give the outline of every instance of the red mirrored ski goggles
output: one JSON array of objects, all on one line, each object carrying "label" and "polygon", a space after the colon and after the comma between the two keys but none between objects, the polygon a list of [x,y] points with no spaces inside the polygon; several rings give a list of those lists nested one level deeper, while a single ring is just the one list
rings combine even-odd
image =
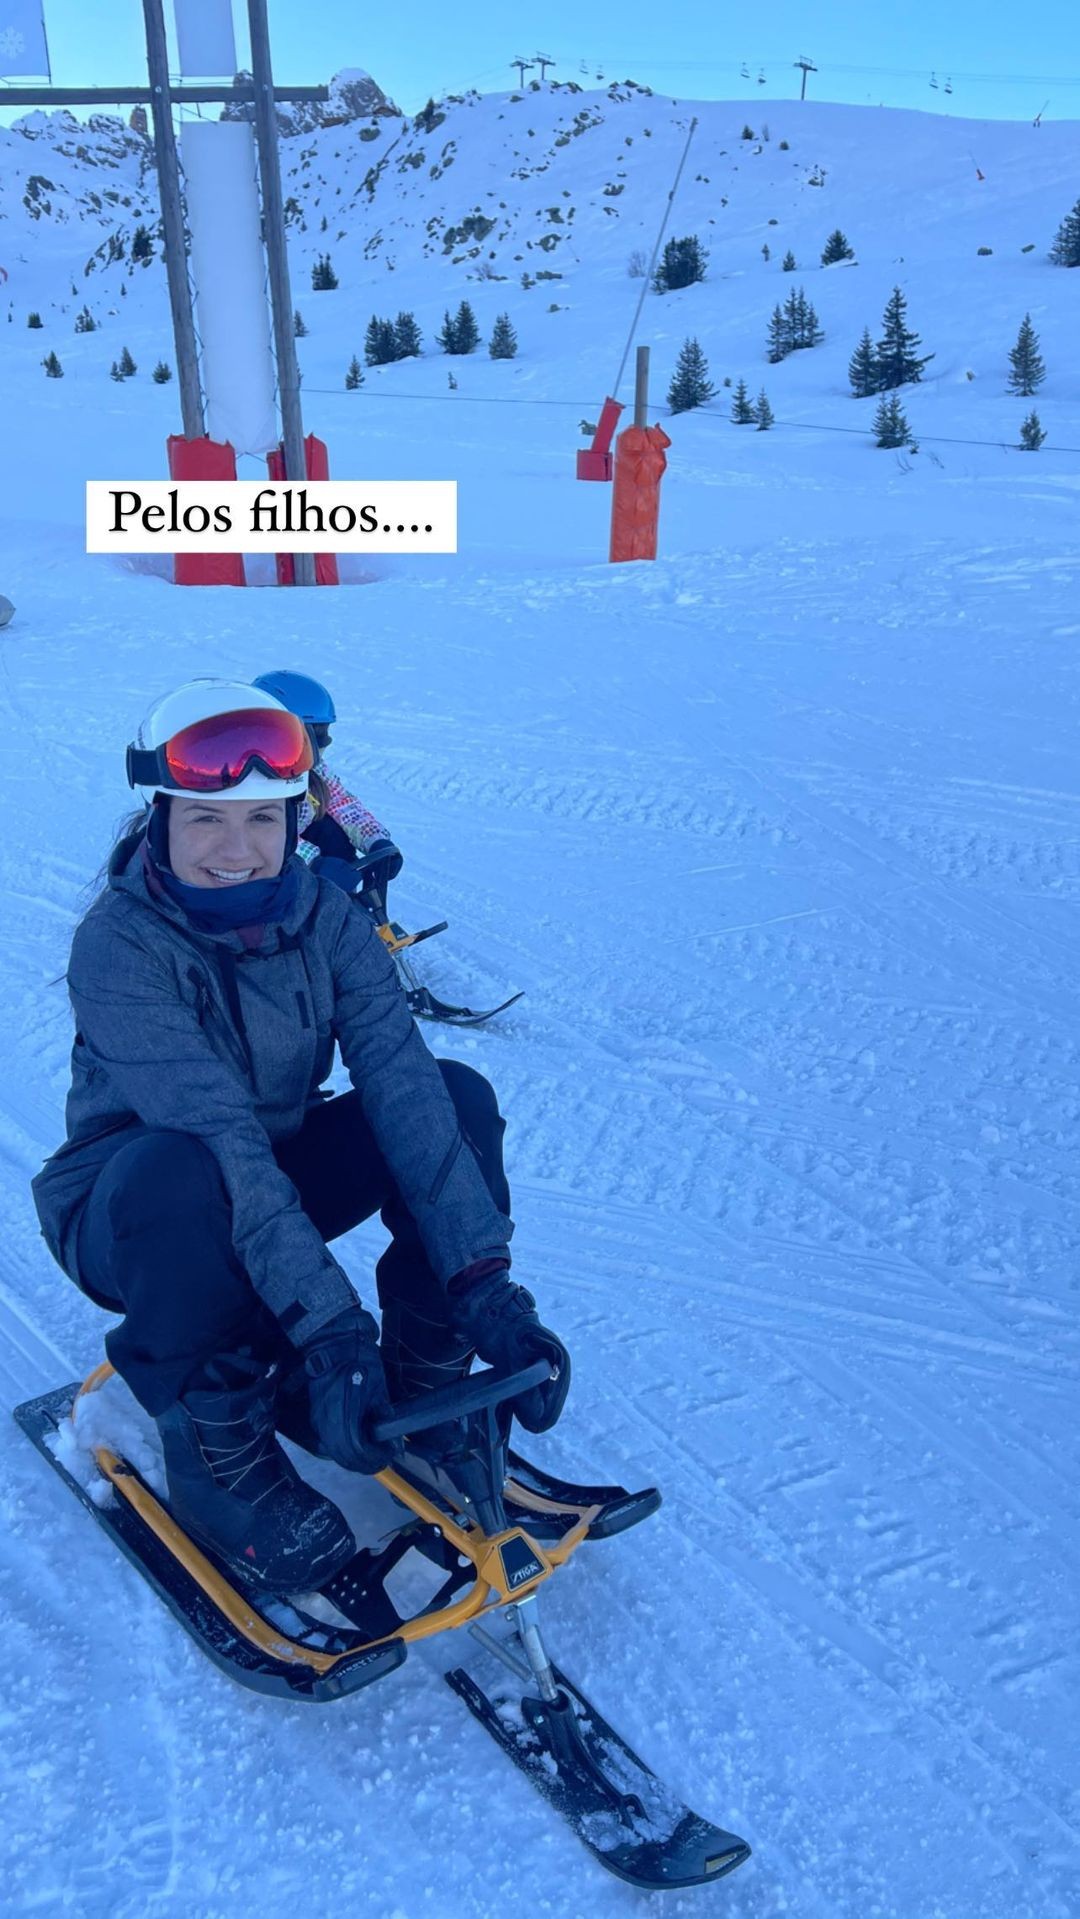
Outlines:
[{"label": "red mirrored ski goggles", "polygon": [[161,786],[204,793],[221,791],[238,785],[253,767],[273,778],[291,782],[312,769],[314,762],[312,744],[302,720],[285,709],[255,708],[239,710],[193,722],[160,747],[146,749],[130,743],[127,749],[127,774],[130,786]]}]

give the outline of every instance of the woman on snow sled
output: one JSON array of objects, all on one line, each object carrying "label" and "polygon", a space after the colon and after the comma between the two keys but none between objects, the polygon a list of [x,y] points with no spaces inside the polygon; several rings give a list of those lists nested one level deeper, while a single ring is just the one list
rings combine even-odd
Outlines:
[{"label": "woman on snow sled", "polygon": [[[549,1356],[553,1375],[514,1407],[524,1426],[541,1432],[559,1417],[570,1378],[566,1348],[539,1320],[530,1294],[509,1279],[509,1197],[501,1157],[503,1123],[489,1082],[464,1065],[432,1058],[411,1018],[390,957],[368,918],[293,855],[314,756],[305,726],[270,692],[233,682],[197,679],[157,701],[128,752],[128,777],[146,808],[111,854],[107,885],[76,929],[67,976],[76,1026],[65,1141],[33,1182],[45,1241],[64,1271],[99,1304],[123,1317],[105,1338],[110,1361],[160,1428],[172,1512],[191,1535],[265,1588],[296,1591],[323,1584],[356,1548],[343,1515],[296,1473],[274,1436],[276,1428],[345,1467],[373,1474],[390,1456],[370,1438],[369,1421],[391,1401],[465,1374],[474,1353],[505,1372]],[[392,1242],[377,1264],[382,1336],[326,1244],[380,1210]],[[323,1093],[337,1043],[353,1087],[343,1095]]]},{"label": "woman on snow sled", "polygon": [[300,810],[298,853],[320,877],[328,878],[348,892],[374,893],[385,910],[388,884],[402,871],[402,856],[385,829],[331,770],[325,756],[332,739],[331,730],[338,716],[329,689],[309,676],[287,670],[279,670],[259,676],[252,684],[276,698],[303,722],[311,737],[315,761],[309,781],[309,790]]}]

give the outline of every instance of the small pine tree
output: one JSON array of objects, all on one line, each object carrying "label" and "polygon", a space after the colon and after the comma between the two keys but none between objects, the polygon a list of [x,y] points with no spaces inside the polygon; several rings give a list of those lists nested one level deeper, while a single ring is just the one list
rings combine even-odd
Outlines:
[{"label": "small pine tree", "polygon": [[452,371],[448,371],[448,385],[450,390],[454,391],[458,390],[458,383]]},{"label": "small pine tree", "polygon": [[789,249],[785,254],[782,264],[782,270],[785,272],[791,272],[797,270],[797,263],[793,252]]},{"label": "small pine tree", "polygon": [[472,353],[480,342],[480,333],[472,308],[468,301],[462,300],[454,320],[455,353],[463,355]]},{"label": "small pine tree", "polygon": [[444,321],[442,327],[436,336],[436,343],[445,354],[455,354],[458,350],[456,342],[456,333],[455,324],[448,311],[444,309]]},{"label": "small pine tree", "polygon": [[678,290],[704,280],[706,276],[708,253],[695,234],[666,242],[663,254],[655,272],[653,284],[656,291],[663,292]]},{"label": "small pine tree", "polygon": [[364,374],[358,358],[354,355],[351,360],[346,374],[344,383],[347,390],[356,390],[363,384]]},{"label": "small pine tree", "polygon": [[137,373],[137,365],[125,344],[119,362],[120,372],[125,379]]},{"label": "small pine tree", "polygon": [[752,141],[755,137],[754,130],[748,124],[744,124],[740,138],[744,141]]},{"label": "small pine tree", "polygon": [[767,242],[763,244],[761,251],[764,261],[768,263],[771,257],[770,249]]},{"label": "small pine tree", "polygon": [[759,394],[755,409],[758,431],[768,431],[774,424],[774,416],[764,388]]},{"label": "small pine tree", "polygon": [[1080,199],[1061,222],[1049,256],[1052,263],[1067,267],[1080,267]]},{"label": "small pine tree", "polygon": [[672,413],[679,413],[702,406],[713,398],[716,390],[710,380],[707,359],[696,338],[690,337],[685,340],[677,359],[675,370],[667,394],[667,401]]},{"label": "small pine tree", "polygon": [[[787,353],[820,345],[824,337],[815,310],[801,287],[790,291],[781,311],[780,325],[777,331],[777,346],[782,348],[781,359]],[[770,324],[770,347],[773,328]]]},{"label": "small pine tree", "polygon": [[516,356],[518,345],[516,335],[508,314],[504,313],[497,316],[488,348],[490,357],[494,359],[511,359]]},{"label": "small pine tree", "polygon": [[63,370],[54,349],[43,359],[42,364],[49,378],[63,378]]},{"label": "small pine tree", "polygon": [[114,360],[111,365],[110,372],[110,376],[114,381],[122,383],[125,377],[117,362]]},{"label": "small pine tree", "polygon": [[382,365],[391,363],[395,357],[394,325],[388,320],[372,314],[365,335],[365,360],[368,366]]},{"label": "small pine tree", "polygon": [[151,234],[145,225],[137,225],[131,243],[131,261],[148,262],[153,256],[153,246]]},{"label": "small pine tree", "polygon": [[755,408],[748,395],[745,380],[740,378],[732,396],[731,419],[735,424],[752,424],[755,419]]},{"label": "small pine tree", "polygon": [[81,334],[89,333],[97,330],[97,325],[88,307],[85,304],[76,318],[74,325],[74,332]]},{"label": "small pine tree", "polygon": [[919,336],[910,331],[906,324],[906,298],[898,285],[889,298],[882,321],[883,335],[876,348],[877,385],[879,391],[890,391],[907,384],[921,381],[923,368],[935,355],[917,356],[915,350],[921,343]]},{"label": "small pine tree", "polygon": [[894,391],[889,397],[883,392],[873,423],[876,444],[879,448],[892,449],[903,447],[911,442],[910,430],[901,402]]},{"label": "small pine tree", "polygon": [[312,270],[312,290],[333,290],[337,288],[339,283],[332,266],[329,254],[320,255]]},{"label": "small pine tree", "polygon": [[1045,378],[1045,367],[1039,351],[1039,342],[1032,325],[1030,314],[1026,314],[1020,328],[1016,343],[1009,355],[1010,371],[1008,378],[1009,391],[1023,397],[1028,397],[1034,394]]},{"label": "small pine tree", "polygon": [[854,258],[854,252],[841,229],[836,229],[828,238],[821,256],[821,262],[823,266]]},{"label": "small pine tree", "polygon": [[43,324],[40,313],[33,311],[28,315],[27,324],[28,328],[35,329],[41,329]]},{"label": "small pine tree", "polygon": [[781,306],[777,303],[770,319],[767,340],[767,358],[771,364],[776,364],[783,360],[791,349],[789,343],[787,326]]},{"label": "small pine tree", "polygon": [[307,336],[309,331],[299,310],[295,309],[293,317],[293,325],[294,337],[301,338]]},{"label": "small pine tree", "polygon": [[393,328],[393,357],[398,360],[420,356],[422,349],[422,336],[414,314],[410,311],[401,311],[398,315]]},{"label": "small pine tree", "polygon": [[172,378],[172,371],[170,365],[163,360],[159,360],[154,367],[151,377],[154,383],[162,385],[169,383]]},{"label": "small pine tree", "polygon": [[1023,450],[1036,451],[1040,449],[1046,437],[1046,431],[1042,428],[1037,412],[1033,409],[1022,423],[1020,445]]},{"label": "small pine tree", "polygon": [[849,363],[848,375],[854,397],[859,398],[869,397],[878,391],[878,369],[875,351],[870,332],[867,327]]}]

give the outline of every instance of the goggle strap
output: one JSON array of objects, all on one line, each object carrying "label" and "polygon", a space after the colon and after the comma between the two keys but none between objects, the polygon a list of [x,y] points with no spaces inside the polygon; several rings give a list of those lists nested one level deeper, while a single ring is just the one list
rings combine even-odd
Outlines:
[{"label": "goggle strap", "polygon": [[143,749],[129,742],[126,752],[126,769],[129,786],[134,787],[158,785],[162,769],[160,752],[156,749]]}]

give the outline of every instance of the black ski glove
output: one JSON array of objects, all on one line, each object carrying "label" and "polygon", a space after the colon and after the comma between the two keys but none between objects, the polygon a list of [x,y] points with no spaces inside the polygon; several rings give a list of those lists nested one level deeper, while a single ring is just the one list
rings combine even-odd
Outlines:
[{"label": "black ski glove", "polygon": [[389,883],[399,875],[403,865],[403,858],[400,851],[391,840],[383,838],[372,842],[360,857],[363,871],[363,885],[365,890],[373,886],[384,896]]},{"label": "black ski glove", "polygon": [[307,1381],[311,1423],[326,1455],[344,1467],[366,1474],[374,1474],[390,1463],[393,1449],[370,1439],[370,1422],[390,1412],[389,1395],[379,1348],[377,1326],[371,1315],[358,1304],[340,1314],[303,1345],[302,1355]]},{"label": "black ski glove", "polygon": [[319,854],[311,863],[311,870],[317,877],[327,879],[350,894],[354,894],[363,882],[364,870],[360,862],[331,855]]},{"label": "black ski glove", "polygon": [[569,1389],[571,1369],[568,1351],[556,1335],[539,1322],[534,1297],[523,1287],[511,1281],[505,1267],[492,1274],[469,1282],[466,1274],[450,1284],[455,1329],[471,1342],[482,1361],[506,1373],[520,1370],[541,1356],[551,1361],[553,1377],[513,1401],[513,1411],[524,1428],[535,1433],[546,1431],[558,1421]]}]

